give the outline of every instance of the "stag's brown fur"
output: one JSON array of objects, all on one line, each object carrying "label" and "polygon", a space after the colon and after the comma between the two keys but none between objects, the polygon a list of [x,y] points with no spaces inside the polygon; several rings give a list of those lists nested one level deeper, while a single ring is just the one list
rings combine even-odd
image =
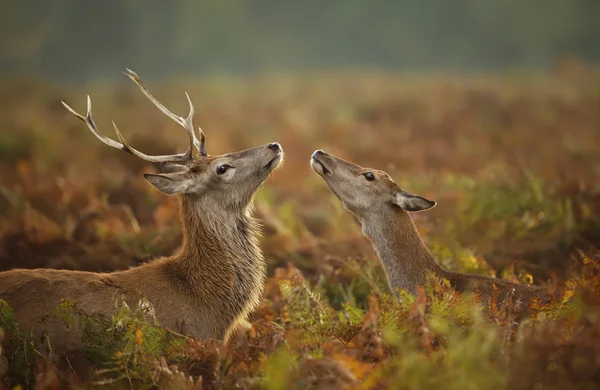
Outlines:
[{"label": "stag's brown fur", "polygon": [[105,274],[62,270],[42,269],[29,270],[17,269],[0,273],[0,299],[7,301],[14,311],[21,327],[45,332],[66,349],[78,349],[80,340],[56,320],[44,317],[60,304],[60,298],[68,298],[86,313],[110,314],[116,300],[122,296],[131,305],[135,305],[142,296],[147,298],[155,310],[158,321],[163,326],[177,332],[197,338],[209,338],[224,339],[229,329],[236,326],[259,302],[265,277],[265,267],[262,255],[257,245],[258,230],[253,219],[247,215],[232,216],[229,221],[209,215],[199,218],[198,214],[205,211],[197,209],[194,201],[182,197],[182,211],[184,231],[184,245],[179,253],[171,257],[159,259],[129,270]]},{"label": "stag's brown fur", "polygon": [[[454,289],[462,293],[472,293],[484,303],[488,304],[493,296],[501,302],[506,299],[514,303],[513,314],[526,315],[529,310],[529,305],[534,298],[539,299],[542,304],[551,298],[545,289],[512,283],[500,279],[448,271],[439,266],[425,244],[408,212],[425,210],[434,206],[435,202],[405,192],[383,171],[364,168],[321,151],[316,151],[313,155],[311,162],[312,167],[326,182],[332,191],[343,203],[345,207],[355,214],[361,223],[364,234],[370,239],[384,268],[391,289],[395,292],[400,289],[416,294],[418,286],[425,286],[429,274],[448,280]],[[368,171],[372,174],[373,180],[366,180],[365,175]]]},{"label": "stag's brown fur", "polygon": [[[132,269],[107,274],[47,269],[16,269],[0,273],[0,298],[11,306],[22,329],[27,332],[32,329],[38,342],[42,335],[49,335],[54,352],[61,354],[81,348],[81,331],[66,328],[62,322],[48,315],[59,305],[62,298],[69,299],[86,314],[111,315],[117,301],[122,299],[130,305],[136,305],[143,296],[148,300],[160,325],[173,331],[199,339],[211,338],[225,341],[239,325],[245,325],[248,314],[259,304],[265,280],[266,267],[257,243],[259,232],[257,224],[252,217],[252,199],[259,187],[283,159],[283,150],[277,142],[242,151],[219,156],[208,156],[204,149],[204,136],[197,140],[192,123],[193,107],[190,100],[190,114],[187,119],[179,118],[167,110],[151,96],[137,75],[128,71],[147,97],[165,113],[185,128],[189,135],[190,145],[184,155],[148,156],[130,147],[119,133],[120,143],[108,139],[98,131],[91,117],[91,102],[88,97],[88,114],[84,117],[68,107],[69,111],[86,123],[92,132],[105,144],[135,155],[147,161],[163,163],[163,169],[170,173],[143,175],[149,182],[164,193],[180,195],[183,245],[175,255],[153,261]],[[198,155],[192,156],[192,147],[198,149]]]}]

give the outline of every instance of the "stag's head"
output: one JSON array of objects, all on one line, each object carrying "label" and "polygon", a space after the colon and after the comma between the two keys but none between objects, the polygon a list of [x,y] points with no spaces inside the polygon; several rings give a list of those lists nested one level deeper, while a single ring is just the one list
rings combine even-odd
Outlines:
[{"label": "stag's head", "polygon": [[203,131],[198,127],[200,139],[196,134],[193,123],[194,107],[186,92],[190,111],[186,118],[175,115],[153,97],[137,74],[128,69],[123,73],[136,83],[144,95],[163,113],[185,129],[189,140],[189,145],[186,151],[180,154],[156,156],[147,155],[135,149],[128,144],[113,121],[113,126],[119,141],[112,140],[99,132],[92,118],[91,98],[87,97],[87,113],[84,117],[63,102],[64,106],[75,116],[85,122],[94,135],[107,145],[124,151],[146,161],[159,164],[163,173],[156,174],[145,174],[144,178],[164,194],[178,194],[198,200],[208,200],[209,205],[231,209],[245,207],[251,200],[255,192],[273,170],[279,166],[283,158],[283,148],[276,142],[238,152],[221,155],[209,155],[205,149],[205,137]]},{"label": "stag's head", "polygon": [[312,155],[310,162],[313,170],[323,178],[331,190],[342,202],[345,207],[361,219],[367,218],[369,214],[381,211],[386,212],[390,207],[412,212],[426,210],[435,206],[436,202],[409,193],[399,187],[385,171],[365,168],[329,154],[317,149]]}]

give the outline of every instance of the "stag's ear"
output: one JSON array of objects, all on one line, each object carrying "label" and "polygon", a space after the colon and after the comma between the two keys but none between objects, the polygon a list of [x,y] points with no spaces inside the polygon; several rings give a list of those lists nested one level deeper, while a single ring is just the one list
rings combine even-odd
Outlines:
[{"label": "stag's ear", "polygon": [[160,168],[161,173],[169,173],[184,172],[189,170],[186,166],[178,164],[168,162],[164,162],[159,164],[158,165],[159,170]]},{"label": "stag's ear", "polygon": [[184,193],[188,191],[192,184],[192,180],[180,172],[175,173],[159,174],[144,174],[144,178],[149,182],[155,187],[162,192],[169,195],[179,193]]},{"label": "stag's ear", "polygon": [[433,208],[436,204],[436,202],[417,195],[414,195],[404,191],[400,191],[394,194],[393,203],[397,205],[403,209],[410,212],[414,212],[427,210]]}]

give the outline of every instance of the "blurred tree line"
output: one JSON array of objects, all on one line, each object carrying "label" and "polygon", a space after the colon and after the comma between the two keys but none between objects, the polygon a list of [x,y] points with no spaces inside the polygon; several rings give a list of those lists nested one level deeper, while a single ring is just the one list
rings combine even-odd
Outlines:
[{"label": "blurred tree line", "polygon": [[348,67],[369,67],[418,70],[478,70],[511,67],[540,67],[549,65],[566,55],[576,55],[589,60],[600,60],[600,1],[596,0],[322,0],[287,1],[273,0],[2,0],[0,31],[0,70],[4,75],[32,74],[64,80],[83,81],[100,77],[115,77],[124,66],[134,68],[147,77],[185,73],[246,72]]}]

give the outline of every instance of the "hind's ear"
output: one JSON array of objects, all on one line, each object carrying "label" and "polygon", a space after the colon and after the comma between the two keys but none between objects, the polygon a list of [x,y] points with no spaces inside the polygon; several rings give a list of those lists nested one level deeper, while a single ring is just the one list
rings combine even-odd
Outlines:
[{"label": "hind's ear", "polygon": [[155,187],[162,192],[169,195],[179,193],[185,193],[191,186],[192,180],[180,172],[175,173],[157,174],[144,174],[144,178]]},{"label": "hind's ear", "polygon": [[436,202],[417,195],[414,195],[404,191],[398,191],[393,198],[393,203],[397,205],[403,209],[410,212],[414,212],[427,210],[432,208],[436,206]]}]

